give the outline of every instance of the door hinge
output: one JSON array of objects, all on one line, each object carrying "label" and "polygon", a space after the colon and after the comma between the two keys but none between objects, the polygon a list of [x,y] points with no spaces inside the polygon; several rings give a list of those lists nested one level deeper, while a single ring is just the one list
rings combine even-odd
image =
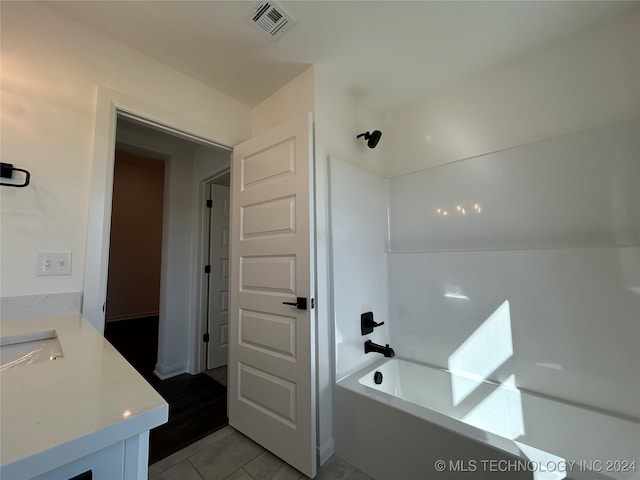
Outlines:
[{"label": "door hinge", "polygon": [[209,333],[205,333],[203,336],[203,342],[208,343],[210,339],[210,337]]},{"label": "door hinge", "polygon": [[210,274],[211,272],[211,265],[206,265],[204,269],[205,274]]},{"label": "door hinge", "polygon": [[213,201],[212,199],[208,199],[206,202],[207,209],[208,208],[212,208],[213,206]]},{"label": "door hinge", "polygon": [[311,309],[314,309],[315,307],[315,300],[313,297],[311,300]]}]

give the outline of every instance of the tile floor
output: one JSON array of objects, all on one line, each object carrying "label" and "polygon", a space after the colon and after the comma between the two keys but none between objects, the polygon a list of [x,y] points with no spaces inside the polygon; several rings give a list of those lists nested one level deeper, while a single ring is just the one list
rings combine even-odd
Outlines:
[{"label": "tile floor", "polygon": [[[298,480],[308,478],[242,434],[228,426],[163,459],[149,467],[149,479],[158,480]],[[372,479],[349,464],[334,457],[319,469],[316,479],[321,480],[370,480]]]}]

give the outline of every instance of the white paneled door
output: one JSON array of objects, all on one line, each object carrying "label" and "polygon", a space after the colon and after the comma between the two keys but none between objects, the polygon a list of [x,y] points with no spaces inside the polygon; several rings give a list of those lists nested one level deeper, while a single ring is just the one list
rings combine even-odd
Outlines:
[{"label": "white paneled door", "polygon": [[209,291],[208,314],[210,339],[208,344],[207,369],[212,369],[227,365],[228,354],[227,350],[228,340],[228,293],[229,271],[229,236],[230,190],[229,186],[210,184],[210,190],[211,210],[210,214],[211,222],[209,245],[209,256],[211,268],[209,280]]},{"label": "white paneled door", "polygon": [[316,472],[315,449],[315,319],[312,296],[314,291],[313,220],[312,114],[305,114],[243,143],[234,149],[232,168],[231,266],[229,322],[229,423],[236,428],[308,476],[313,478]]}]

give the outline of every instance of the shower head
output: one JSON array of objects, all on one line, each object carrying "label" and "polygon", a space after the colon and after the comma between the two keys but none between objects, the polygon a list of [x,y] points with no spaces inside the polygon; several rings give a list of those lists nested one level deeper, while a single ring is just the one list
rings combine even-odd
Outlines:
[{"label": "shower head", "polygon": [[373,132],[366,132],[359,135],[355,138],[359,138],[363,136],[364,136],[364,139],[368,141],[367,142],[368,147],[372,149],[376,147],[381,137],[382,133],[382,132],[378,130],[374,130]]}]

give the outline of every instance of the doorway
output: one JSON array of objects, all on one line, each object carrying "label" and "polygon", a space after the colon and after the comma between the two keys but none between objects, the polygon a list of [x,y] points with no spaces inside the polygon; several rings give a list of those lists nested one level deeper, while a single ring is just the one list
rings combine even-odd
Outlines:
[{"label": "doorway", "polygon": [[[198,330],[205,330],[201,305],[203,298],[198,294],[203,265],[200,253],[203,233],[199,220],[205,208],[201,201],[200,193],[203,183],[229,171],[231,151],[202,144],[190,139],[180,138],[169,132],[118,117],[115,144],[118,149],[162,160],[164,164],[164,197],[157,202],[162,202],[162,239],[160,261],[158,356],[154,369],[155,376],[164,379],[187,372],[194,374],[205,370],[205,361],[194,361],[190,345],[198,338]],[[198,348],[204,351],[204,345],[201,331]]]},{"label": "doorway", "polygon": [[[149,460],[153,463],[226,425],[227,421],[226,388],[203,373],[189,372],[190,317],[198,311],[191,298],[198,283],[195,254],[201,233],[197,220],[199,209],[198,186],[204,178],[211,178],[229,169],[230,152],[177,137],[141,124],[117,118],[111,233],[107,290],[105,336],[165,399],[170,405],[169,423],[151,431]],[[123,194],[120,169],[124,157],[136,159],[137,176],[126,183]],[[164,174],[154,182],[159,191],[151,195],[141,185],[153,177],[150,166]],[[129,307],[127,312],[121,312],[118,292],[129,298],[131,303],[145,306]],[[117,263],[119,243],[123,243],[128,253],[124,260]],[[123,209],[127,219],[124,223],[117,220]],[[143,245],[137,240],[143,235],[150,239]],[[146,225],[151,217],[155,218],[154,227]],[[155,303],[149,294],[155,288]],[[119,222],[124,224],[119,234]]]}]

